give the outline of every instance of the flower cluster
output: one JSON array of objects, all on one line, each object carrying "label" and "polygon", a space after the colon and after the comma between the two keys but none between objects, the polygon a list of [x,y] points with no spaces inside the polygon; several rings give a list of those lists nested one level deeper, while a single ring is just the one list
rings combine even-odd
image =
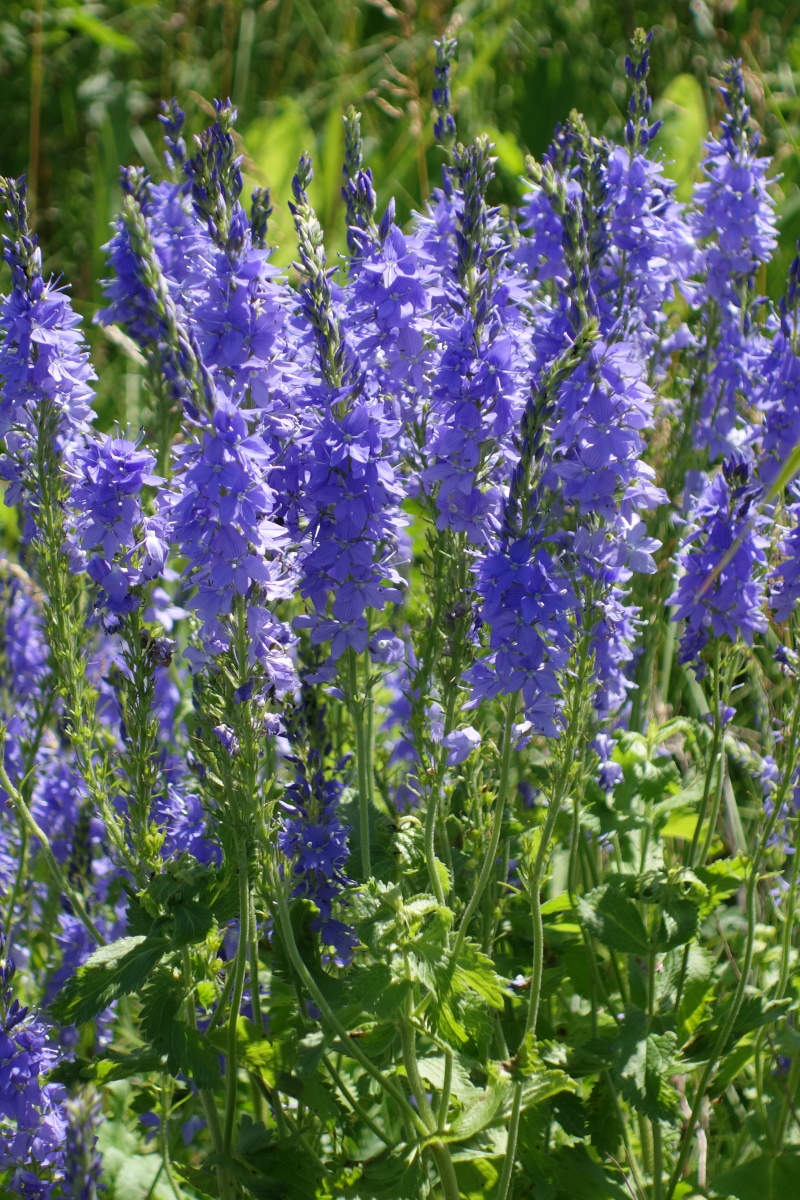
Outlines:
[{"label": "flower cluster", "polygon": [[766,631],[766,618],[763,609],[767,540],[761,532],[767,519],[756,510],[761,488],[753,482],[752,464],[744,457],[725,459],[720,472],[706,482],[690,514],[688,530],[678,558],[679,577],[676,590],[670,601],[675,607],[675,619],[687,622],[682,638],[681,661],[694,663],[699,674],[705,672],[701,654],[711,637],[752,642],[754,634]]},{"label": "flower cluster", "polygon": [[160,577],[164,570],[167,552],[166,529],[163,518],[144,516],[141,499],[142,489],[162,482],[154,475],[155,457],[125,438],[99,435],[85,441],[71,464],[74,481],[70,501],[77,518],[68,540],[72,553],[73,569],[86,572],[99,589],[98,607],[110,614],[112,621],[142,603],[136,590],[142,583]]},{"label": "flower cluster", "polygon": [[[495,159],[489,138],[458,142],[451,93],[452,40],[437,43],[433,105],[443,182],[404,229],[390,200],[381,216],[355,109],[345,114],[343,188],[348,256],[332,268],[310,194],[312,162],[304,153],[291,187],[298,262],[284,274],[269,256],[270,193],[261,187],[244,204],[243,154],[230,101],[215,101],[212,123],[188,146],[177,102],[164,110],[167,180],[127,168],[100,321],[119,325],[147,369],[143,429],[94,432],[89,358],[65,291],[44,279],[21,183],[0,182],[12,289],[0,308],[0,474],[22,518],[18,560],[0,559],[0,898],[8,957],[0,961],[0,1189],[45,1200],[92,1200],[102,1189],[98,1142],[105,1079],[153,1077],[136,1103],[173,1190],[174,1115],[215,1169],[207,1188],[229,1198],[296,1157],[299,1103],[310,1165],[369,1195],[399,1166],[409,1189],[459,1190],[450,1152],[501,1052],[560,1035],[561,994],[539,1015],[543,943],[540,901],[552,841],[569,823],[568,907],[579,900],[590,992],[656,1039],[665,1077],[692,1070],[671,1030],[666,994],[705,935],[689,918],[725,800],[732,844],[741,837],[727,791],[741,768],[765,791],[756,852],[737,844],[750,914],[770,854],[779,873],[796,849],[799,709],[784,697],[797,683],[800,513],[793,473],[800,434],[799,255],[780,306],[756,296],[756,276],[777,245],[766,159],[757,157],[740,64],[727,68],[722,133],[707,143],[702,181],[685,207],[664,172],[648,90],[650,39],[638,33],[625,69],[630,95],[623,144],[614,146],[573,113],[541,161],[527,160],[530,189],[518,213],[493,206]],[[667,1127],[668,1103],[640,1093],[619,1050],[599,1080],[620,1085],[614,1118]],[[518,1120],[527,1091],[510,1081],[505,1195],[530,1122]],[[658,814],[699,794],[698,822],[687,840],[680,812],[664,858]],[[708,962],[734,1010],[758,970],[751,942],[739,980]],[[657,896],[666,916],[644,956],[634,922]],[[568,1035],[587,1028],[581,980],[570,977]],[[635,958],[650,987],[634,986],[606,949]],[[684,716],[685,674],[671,670],[675,656],[695,669],[688,692],[700,716]],[[793,950],[787,918],[779,989],[787,990]],[[775,718],[762,693],[782,668],[792,686],[775,691]],[[553,908],[555,960],[572,937]],[[52,1028],[21,1000],[38,998],[63,1024]],[[52,1080],[91,1080],[94,1088],[72,1095]],[[733,708],[737,670],[756,681]],[[674,900],[681,842],[688,889]],[[632,912],[608,938],[606,912]],[[198,1164],[184,1178],[200,1191],[207,1176]],[[493,1035],[486,1004],[503,1011]],[[754,655],[726,655],[743,641]]]},{"label": "flower cluster", "polygon": [[8,485],[5,495],[7,505],[26,501],[28,517],[36,515],[45,475],[53,470],[53,454],[71,455],[92,418],[93,372],[76,315],[64,290],[42,276],[40,249],[28,226],[25,183],[0,178],[0,204],[11,234],[3,236],[3,256],[11,271],[13,287],[0,308],[0,434],[7,448],[0,465],[0,476]]},{"label": "flower cluster", "polygon": [[312,922],[312,928],[318,931],[327,957],[340,966],[347,966],[359,942],[352,929],[333,915],[334,904],[349,881],[344,871],[349,854],[347,830],[341,823],[338,810],[343,785],[338,775],[343,765],[338,763],[335,774],[327,774],[317,755],[312,755],[308,765],[295,755],[288,760],[294,766],[294,779],[285,791],[281,804],[284,814],[283,826],[278,838],[280,848],[291,868],[292,878],[296,880],[293,895],[311,900],[320,912]]},{"label": "flower cluster", "polygon": [[58,1049],[51,1041],[49,1027],[12,997],[11,985],[15,972],[14,961],[4,956],[4,943],[0,934],[0,1167],[14,1171],[14,1190],[23,1194],[45,1198],[49,1192],[41,1186],[34,1170],[45,1170],[62,1166],[66,1121],[63,1106],[64,1090],[60,1085],[47,1083],[45,1077],[58,1061]]}]

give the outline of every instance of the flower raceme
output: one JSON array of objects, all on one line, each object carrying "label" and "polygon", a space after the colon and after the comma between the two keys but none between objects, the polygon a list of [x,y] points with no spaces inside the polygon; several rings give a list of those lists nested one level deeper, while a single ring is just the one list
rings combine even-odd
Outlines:
[{"label": "flower raceme", "polygon": [[[707,142],[702,181],[685,207],[664,172],[647,87],[650,40],[638,34],[625,70],[630,94],[623,145],[594,136],[578,113],[559,129],[516,213],[495,206],[495,161],[488,137],[461,144],[452,107],[453,40],[437,43],[433,102],[442,184],[404,228],[367,165],[357,112],[346,113],[342,186],[348,256],[332,267],[309,192],[314,171],[303,154],[291,189],[299,261],[285,273],[271,259],[271,195],[260,187],[245,204],[242,150],[230,101],[216,101],[211,125],[192,141],[177,102],[165,107],[166,179],[125,168],[100,321],[120,328],[143,373],[142,430],[95,431],[91,363],[66,289],[45,277],[21,182],[0,183],[11,286],[0,307],[0,472],[22,536],[5,527],[0,573],[0,946],[0,1190],[45,1200],[96,1196],[104,1173],[97,1145],[134,1136],[108,1081],[126,1080],[160,1150],[148,1188],[188,1186],[227,1199],[287,1186],[365,1195],[431,1190],[453,1200],[487,1145],[505,1147],[498,1192],[511,1197],[517,1160],[549,1170],[531,1139],[543,1119],[553,1129],[551,1191],[572,1174],[579,1126],[556,1095],[579,1087],[588,1129],[599,1102],[621,1126],[593,1148],[592,1171],[613,1141],[624,1146],[633,1179],[656,1174],[659,1157],[683,1181],[699,1114],[678,1116],[670,1080],[696,1074],[687,1094],[701,1107],[719,1062],[696,1068],[687,1045],[723,1046],[762,967],[752,956],[759,880],[780,877],[783,949],[774,1012],[783,1015],[792,959],[800,709],[795,698],[800,580],[800,506],[790,478],[798,430],[797,259],[780,306],[756,296],[756,276],[777,245],[767,158],[757,156],[740,65],[727,68],[721,133]],[[740,784],[736,753],[766,796],[728,876],[748,894],[741,977],[732,981],[692,897],[712,906],[722,874],[706,869],[725,787]],[[559,1040],[604,1039],[623,1011],[626,1024],[588,1085],[549,1052]],[[726,991],[728,1034],[701,1002],[692,1028],[677,996],[691,982],[692,997]],[[551,855],[559,839],[569,903],[540,910]],[[662,837],[652,799],[687,804],[702,796],[693,835],[681,814]],[[685,673],[672,671],[673,648],[694,677],[688,691],[709,722],[686,713]],[[580,944],[587,982],[560,959]],[[627,1054],[648,1063],[644,1083],[629,1068]],[[646,1172],[635,1161],[643,1143],[654,1146]],[[666,917],[641,917],[655,895]]]}]

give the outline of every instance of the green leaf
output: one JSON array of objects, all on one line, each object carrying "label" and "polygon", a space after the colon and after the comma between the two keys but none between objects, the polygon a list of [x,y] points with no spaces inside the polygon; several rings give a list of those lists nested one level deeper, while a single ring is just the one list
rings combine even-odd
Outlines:
[{"label": "green leaf", "polygon": [[661,908],[658,923],[653,933],[652,944],[654,949],[663,952],[685,944],[693,938],[697,929],[699,917],[698,905],[690,899],[676,898],[669,897]]},{"label": "green leaf", "polygon": [[215,1160],[228,1165],[250,1194],[258,1200],[313,1200],[318,1194],[317,1187],[320,1177],[320,1168],[297,1137],[290,1137],[280,1142],[273,1140],[272,1130],[266,1130],[262,1122],[254,1122],[248,1117],[243,1117],[235,1158],[226,1159],[221,1156]]},{"label": "green leaf", "polygon": [[[510,1106],[511,1083],[504,1080],[498,1080],[490,1086],[476,1102],[462,1112],[450,1126],[443,1138],[447,1143],[467,1140],[494,1122],[505,1108]],[[508,1099],[509,1105],[505,1104]]]},{"label": "green leaf", "polygon": [[784,1200],[788,1197],[800,1195],[800,1154],[783,1154],[779,1156],[762,1155],[742,1165],[717,1175],[711,1182],[711,1195],[725,1198],[734,1197],[738,1200]]},{"label": "green leaf", "polygon": [[627,1006],[615,1050],[615,1071],[620,1081],[623,1095],[639,1112],[653,1120],[669,1120],[673,1115],[677,1097],[670,1080],[673,1068],[677,1044],[676,1035],[672,1032],[662,1034],[648,1033],[648,1018],[642,1010]]},{"label": "green leaf", "polygon": [[[451,1094],[462,1103],[472,1103],[481,1095],[481,1090],[472,1083],[466,1070],[459,1060],[454,1057],[451,1074]],[[444,1086],[445,1068],[445,1055],[421,1057],[418,1061],[419,1074],[437,1091],[442,1091]]]},{"label": "green leaf", "polygon": [[214,917],[210,908],[194,899],[177,905],[171,910],[173,914],[173,925],[171,933],[171,944],[174,949],[203,942],[214,925]]},{"label": "green leaf", "polygon": [[455,1166],[460,1196],[464,1200],[491,1200],[496,1194],[496,1186],[499,1182],[501,1166],[487,1159],[483,1158],[456,1162]]},{"label": "green leaf", "polygon": [[178,1160],[172,1163],[175,1172],[181,1181],[187,1183],[202,1196],[209,1197],[213,1200],[218,1200],[219,1194],[216,1172],[212,1168],[202,1169],[197,1169],[182,1163]]},{"label": "green leaf", "polygon": [[642,956],[649,954],[650,944],[645,927],[636,902],[623,894],[618,888],[605,885],[578,899],[579,915],[590,932],[607,947]]},{"label": "green leaf", "polygon": [[705,1018],[709,1003],[713,1000],[715,992],[712,986],[713,968],[713,960],[707,951],[697,946],[692,946],[689,951],[683,992],[677,1017],[679,1043],[684,1046]]},{"label": "green leaf", "polygon": [[[535,1076],[526,1080],[523,1085],[522,1093],[521,1110],[524,1111],[535,1106],[556,1095],[563,1093],[573,1093],[577,1091],[577,1084],[569,1075],[557,1069],[538,1070]],[[507,1113],[510,1117],[510,1107]]]},{"label": "green leaf", "polygon": [[[260,1075],[267,1085],[273,1088],[278,1085],[280,1075],[291,1073],[297,1059],[298,1044],[295,1039],[268,1037],[253,1023],[240,1016],[237,1022],[237,1056],[242,1065]],[[227,1029],[217,1027],[208,1035],[204,1035],[209,1045],[222,1053],[227,1053]]]},{"label": "green leaf", "polygon": [[177,1016],[185,1000],[185,992],[179,980],[175,980],[170,971],[160,971],[142,992],[141,1032],[165,1068],[176,1077],[181,1072],[192,1075],[199,1088],[213,1088],[219,1081],[221,1073],[217,1052],[212,1043]]},{"label": "green leaf", "polygon": [[[769,1000],[760,992],[750,989],[746,995],[737,1015],[729,1042],[730,1047],[747,1034],[761,1027],[772,1024],[787,1013],[793,1004],[792,998]],[[717,1041],[719,1032],[725,1024],[734,997],[730,996],[723,1003],[712,1010],[713,1020],[708,1026],[703,1026],[698,1037],[690,1044],[686,1053],[695,1062],[701,1062],[711,1054]]]},{"label": "green leaf", "polygon": [[586,1120],[591,1143],[601,1156],[605,1158],[610,1155],[616,1157],[622,1140],[622,1130],[619,1120],[617,1109],[605,1077],[601,1075],[595,1083],[585,1104]]},{"label": "green leaf", "polygon": [[498,1010],[503,1010],[505,990],[504,983],[498,975],[492,960],[480,950],[477,944],[467,939],[464,943],[456,965],[453,980],[453,988],[457,993],[466,989],[470,989],[485,1000],[490,1005]]},{"label": "green leaf", "polygon": [[95,951],[55,998],[50,1008],[53,1017],[62,1025],[80,1025],[94,1018],[115,1000],[124,995],[139,991],[160,961],[168,947],[167,938],[154,936],[122,938]]},{"label": "green leaf", "polygon": [[355,971],[348,983],[346,1003],[354,1005],[359,1013],[384,1019],[391,1017],[401,1007],[413,985],[406,977],[397,978],[386,963],[375,963],[361,970]]},{"label": "green leaf", "polygon": [[580,1144],[565,1148],[553,1158],[553,1179],[556,1186],[559,1200],[631,1200],[630,1194],[613,1180],[609,1172],[591,1158],[585,1146]]},{"label": "green leaf", "polygon": [[421,1158],[416,1148],[398,1147],[365,1164],[361,1178],[340,1194],[347,1200],[418,1200],[422,1192],[425,1175]]},{"label": "green leaf", "polygon": [[112,27],[113,26],[81,8],[73,7],[59,14],[60,23],[68,27],[72,27],[82,33],[100,46],[107,47],[122,54],[131,55],[138,53],[139,47],[136,41]]}]

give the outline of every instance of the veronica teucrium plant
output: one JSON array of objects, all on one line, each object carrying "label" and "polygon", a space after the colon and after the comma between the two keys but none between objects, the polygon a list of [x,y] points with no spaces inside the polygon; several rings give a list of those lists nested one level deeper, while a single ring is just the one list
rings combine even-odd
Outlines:
[{"label": "veronica teucrium plant", "polygon": [[164,105],[165,176],[125,168],[99,318],[139,351],[145,398],[140,426],[101,429],[93,408],[94,369],[66,285],[45,275],[22,180],[0,180],[10,290],[0,306],[0,467],[9,532],[0,581],[0,1191],[28,1198],[344,1200],[665,1200],[792,1195],[800,1188],[797,912],[800,773],[800,378],[798,257],[778,305],[759,295],[761,272],[777,245],[770,159],[759,155],[741,63],[730,62],[692,200],[682,205],[663,168],[647,85],[650,38],[638,31],[625,67],[629,100],[622,144],[600,138],[573,112],[540,162],[529,158],[516,211],[495,205],[495,157],[487,136],[463,145],[452,105],[456,41],[437,42],[433,110],[442,181],[406,229],[367,164],[356,109],[346,112],[342,184],[348,255],[334,262],[309,195],[314,164],[302,156],[288,197],[298,252],[288,273],[271,263],[269,189],[245,196],[233,105],[217,100],[211,126],[191,139],[177,101]]}]

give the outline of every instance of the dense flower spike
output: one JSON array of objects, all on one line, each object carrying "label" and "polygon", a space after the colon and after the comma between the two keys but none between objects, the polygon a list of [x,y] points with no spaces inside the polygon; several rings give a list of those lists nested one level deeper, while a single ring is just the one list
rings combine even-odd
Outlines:
[{"label": "dense flower spike", "polygon": [[153,455],[124,438],[99,436],[88,441],[75,457],[72,468],[75,478],[70,499],[77,518],[68,542],[73,550],[73,569],[85,569],[99,590],[98,607],[117,617],[139,606],[142,598],[135,591],[142,583],[159,577],[164,569],[167,552],[167,529],[163,517],[144,517],[141,500],[142,489],[162,482],[152,473],[156,461]]},{"label": "dense flower spike", "polygon": [[358,942],[353,930],[333,915],[334,903],[349,882],[344,870],[348,857],[348,830],[341,824],[338,807],[343,785],[340,779],[326,773],[317,756],[313,754],[308,765],[295,756],[290,759],[295,771],[293,782],[286,789],[281,805],[285,813],[282,831],[279,835],[279,846],[289,863],[295,883],[293,894],[312,900],[321,914],[311,924],[319,933],[323,947],[337,965],[344,966],[350,962]]},{"label": "dense flower spike", "polygon": [[51,1042],[49,1028],[31,1012],[13,999],[10,986],[15,972],[14,962],[5,955],[4,941],[0,933],[0,1168],[13,1170],[12,1188],[25,1196],[27,1186],[36,1180],[39,1172],[62,1166],[66,1121],[63,1107],[64,1089],[59,1085],[47,1083],[45,1076],[59,1061],[59,1052]]},{"label": "dense flower spike", "polygon": [[474,146],[459,147],[454,154],[455,255],[444,281],[448,305],[442,312],[440,331],[442,350],[433,379],[430,411],[426,421],[426,465],[421,480],[435,501],[437,527],[465,535],[469,542],[485,546],[497,528],[502,499],[497,483],[503,476],[510,449],[506,438],[519,421],[524,402],[521,385],[524,375],[522,353],[527,338],[507,273],[507,250],[495,211],[487,205],[486,192],[495,172],[489,139],[481,137]]},{"label": "dense flower spike", "polygon": [[434,43],[436,55],[434,74],[435,81],[432,96],[433,105],[436,112],[434,127],[434,135],[438,143],[448,152],[455,142],[456,132],[456,123],[451,111],[450,75],[457,48],[457,42],[452,37],[446,36]]},{"label": "dense flower spike", "polygon": [[676,591],[669,602],[675,606],[675,619],[686,621],[681,648],[681,661],[693,663],[699,675],[705,673],[701,655],[711,636],[752,644],[754,634],[766,631],[766,617],[763,610],[767,538],[760,532],[766,520],[756,511],[761,489],[753,482],[752,464],[744,457],[725,459],[720,472],[707,481],[689,517],[689,528],[678,559],[679,577]]},{"label": "dense flower spike", "polygon": [[694,197],[695,209],[691,221],[696,237],[708,246],[705,250],[704,291],[706,296],[738,307],[740,302],[738,291],[742,282],[748,282],[761,264],[768,261],[776,245],[774,205],[767,188],[768,157],[756,157],[759,135],[748,130],[750,111],[745,101],[744,79],[740,63],[732,62],[728,67],[722,92],[727,107],[719,139],[711,139],[705,145],[707,156],[702,165],[706,179],[696,187]]},{"label": "dense flower spike", "polygon": [[3,235],[3,256],[11,271],[13,286],[0,311],[0,437],[5,443],[0,463],[0,475],[9,485],[4,497],[7,504],[26,503],[35,515],[40,490],[33,464],[40,438],[43,443],[38,452],[46,459],[47,454],[71,455],[93,416],[91,408],[93,373],[76,315],[65,292],[52,280],[46,282],[41,273],[41,256],[36,237],[28,227],[25,182],[0,179],[0,204],[11,235]]},{"label": "dense flower spike", "polygon": [[597,337],[597,329],[591,325],[557,361],[528,400],[522,420],[519,441],[519,455],[504,508],[502,534],[498,547],[478,560],[476,588],[482,599],[482,618],[489,628],[489,657],[480,659],[465,676],[472,689],[470,707],[493,695],[521,692],[526,727],[546,736],[558,736],[559,672],[566,666],[574,639],[573,618],[577,604],[569,569],[554,561],[551,546],[553,540],[546,514],[550,498],[546,483],[550,429],[559,391],[583,363]]},{"label": "dense flower spike", "polygon": [[345,146],[342,195],[346,205],[348,247],[353,255],[361,250],[363,243],[376,235],[375,215],[376,201],[371,170],[363,168],[363,147],[360,128],[360,114],[351,106],[347,111],[344,118]]},{"label": "dense flower spike", "polygon": [[730,62],[722,91],[727,110],[719,138],[706,142],[707,156],[702,165],[706,179],[695,187],[690,225],[701,249],[702,280],[695,299],[701,302],[709,347],[707,379],[699,409],[699,440],[707,444],[713,457],[738,449],[749,432],[743,407],[758,390],[758,364],[765,351],[754,318],[756,271],[770,259],[777,243],[774,204],[766,183],[771,160],[757,155],[758,134],[749,132],[750,111],[745,102],[744,80],[740,63]]},{"label": "dense flower spike", "polygon": [[786,621],[790,619],[800,600],[800,503],[796,502],[787,507],[786,516],[790,524],[780,544],[781,562],[771,573],[771,579],[775,581],[769,592],[769,605],[777,621]]},{"label": "dense flower spike", "polygon": [[281,695],[293,686],[294,673],[286,653],[288,633],[263,604],[292,594],[282,555],[288,541],[286,531],[270,518],[276,499],[265,478],[273,457],[263,437],[250,430],[246,413],[221,399],[207,425],[201,428],[199,440],[181,448],[177,463],[176,486],[161,496],[163,514],[169,519],[173,539],[186,563],[184,578],[196,590],[187,603],[201,619],[200,636],[206,653],[215,655],[225,651],[232,642],[231,624],[224,620],[232,614],[237,596],[248,599],[247,619],[251,661],[263,665],[270,683]]},{"label": "dense flower spike", "polygon": [[300,593],[311,601],[314,613],[296,620],[296,628],[311,628],[312,643],[330,643],[332,659],[338,660],[349,647],[358,653],[366,651],[369,638],[369,610],[382,611],[389,602],[399,602],[401,578],[395,566],[402,519],[398,508],[404,492],[393,462],[393,442],[400,425],[388,415],[382,402],[369,395],[369,374],[363,371],[335,313],[320,228],[305,190],[311,178],[311,164],[302,158],[293,186],[296,204],[292,205],[304,277],[301,308],[316,334],[321,382],[307,389],[312,408],[307,418],[306,500],[300,500],[306,519]]},{"label": "dense flower spike", "polygon": [[101,1097],[87,1089],[66,1101],[64,1108],[67,1123],[64,1153],[64,1177],[63,1188],[65,1196],[72,1200],[96,1200],[101,1193],[102,1160],[97,1149],[97,1141],[101,1115]]}]

